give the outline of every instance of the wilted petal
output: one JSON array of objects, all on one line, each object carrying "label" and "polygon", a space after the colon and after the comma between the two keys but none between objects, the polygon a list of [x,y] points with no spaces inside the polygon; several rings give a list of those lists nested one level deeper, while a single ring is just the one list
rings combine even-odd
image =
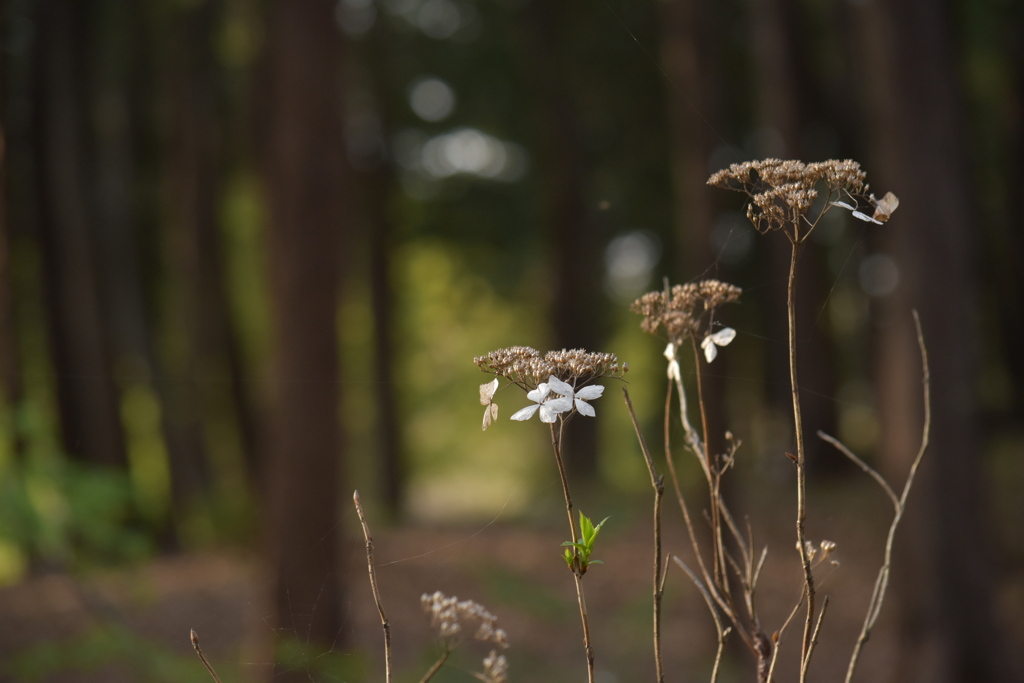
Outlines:
[{"label": "wilted petal", "polygon": [[499,386],[499,380],[496,378],[491,382],[480,385],[480,403],[483,405],[488,405],[492,402],[494,394]]},{"label": "wilted petal", "polygon": [[491,402],[485,409],[483,420],[483,425],[482,429],[485,431],[498,416],[498,405]]},{"label": "wilted petal", "polygon": [[856,211],[856,207],[849,204],[843,201],[835,201],[830,203],[831,205],[843,208],[852,211]]},{"label": "wilted petal", "polygon": [[586,387],[585,387],[576,392],[575,396],[580,399],[587,400],[593,400],[600,397],[603,393],[605,387],[601,385],[591,385]]}]

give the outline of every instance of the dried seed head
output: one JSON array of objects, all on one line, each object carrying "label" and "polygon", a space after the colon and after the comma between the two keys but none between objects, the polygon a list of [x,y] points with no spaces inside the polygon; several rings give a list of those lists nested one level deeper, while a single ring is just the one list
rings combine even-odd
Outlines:
[{"label": "dried seed head", "polygon": [[579,387],[603,377],[621,377],[628,369],[628,364],[620,364],[615,354],[591,352],[580,349],[550,351],[542,356],[539,351],[530,347],[516,346],[490,352],[485,356],[474,358],[474,362],[484,371],[502,377],[527,390],[533,389],[553,376],[575,387]]},{"label": "dried seed head", "polygon": [[669,341],[677,345],[687,338],[702,337],[709,330],[714,310],[723,304],[737,302],[742,292],[739,287],[715,280],[706,280],[699,282],[673,286],[670,290],[648,292],[633,303],[631,309],[644,317],[640,328],[651,334],[658,334],[663,328]]},{"label": "dried seed head", "polygon": [[810,210],[821,189],[825,189],[830,198],[864,196],[868,189],[865,182],[866,175],[854,160],[830,160],[806,164],[801,161],[770,159],[750,161],[732,165],[711,175],[707,184],[722,188],[744,192],[751,200],[747,207],[747,217],[760,233],[784,228],[795,232],[790,237],[800,238],[798,231],[802,221]]},{"label": "dried seed head", "polygon": [[506,631],[495,627],[497,617],[490,613],[481,605],[471,600],[460,601],[454,596],[449,597],[437,590],[434,594],[422,594],[421,603],[424,612],[429,616],[431,628],[435,630],[442,639],[448,642],[449,647],[454,647],[456,637],[465,632],[464,625],[468,626],[477,625],[471,638],[485,642],[490,642],[503,648],[509,647]]}]

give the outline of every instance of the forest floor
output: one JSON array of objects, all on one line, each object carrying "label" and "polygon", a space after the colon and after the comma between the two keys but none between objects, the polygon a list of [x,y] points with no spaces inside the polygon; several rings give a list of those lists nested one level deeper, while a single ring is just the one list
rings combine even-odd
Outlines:
[{"label": "forest floor", "polygon": [[[225,682],[266,679],[270,667],[251,645],[274,635],[262,617],[261,600],[268,585],[251,557],[225,552],[181,555],[153,560],[135,567],[93,572],[85,576],[43,575],[0,590],[0,680],[74,683],[209,680],[188,643],[190,628],[199,634],[204,651]],[[397,527],[374,529],[379,582],[391,626],[398,683],[418,680],[438,652],[420,605],[420,595],[437,590],[485,605],[509,634],[510,681],[585,681],[584,653],[572,579],[559,556],[564,531],[501,523],[471,527]],[[627,683],[654,679],[651,637],[651,534],[648,522],[635,517],[605,528],[594,556],[605,562],[594,566],[585,579],[599,683]],[[837,566],[818,570],[821,593],[832,596],[813,666],[816,680],[841,681],[881,559],[885,528],[850,517],[829,522],[829,538],[838,541]],[[361,542],[355,544],[341,580],[348,591],[343,629],[334,647],[309,653],[309,681],[383,681],[382,629],[370,592]],[[716,647],[714,625],[700,595],[678,567],[672,567],[666,588],[662,639],[667,680],[708,680]],[[781,522],[760,532],[757,553],[766,540],[770,549],[756,596],[767,634],[781,626],[800,593],[800,573],[788,525]],[[884,680],[896,652],[893,603],[889,604],[861,660],[859,680]],[[471,642],[462,646],[436,681],[471,681],[488,649]],[[733,635],[719,681],[753,681],[752,660]],[[792,680],[803,618],[802,611],[782,636],[778,680]],[[674,517],[666,525],[665,548],[692,563],[685,535]],[[666,499],[666,519],[679,511]],[[293,634],[301,646],[304,634]]]}]

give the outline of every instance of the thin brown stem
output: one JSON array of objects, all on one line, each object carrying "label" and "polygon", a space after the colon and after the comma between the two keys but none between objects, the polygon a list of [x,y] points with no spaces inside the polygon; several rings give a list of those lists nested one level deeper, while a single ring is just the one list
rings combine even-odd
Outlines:
[{"label": "thin brown stem", "polygon": [[801,677],[806,677],[806,670],[809,665],[810,659],[814,649],[817,644],[820,631],[829,602],[829,597],[827,594],[823,599],[820,612],[812,634],[812,636],[806,656],[801,664]]},{"label": "thin brown stem", "polygon": [[807,603],[807,611],[801,651],[801,665],[800,683],[806,682],[806,671],[814,621],[815,603],[815,591],[813,575],[805,539],[806,509],[806,464],[796,360],[796,324],[795,305],[796,271],[801,242],[794,237],[791,241],[792,247],[787,289],[788,338],[789,363],[797,462],[797,517],[796,522],[797,544],[805,580]]},{"label": "thin brown stem", "polygon": [[707,606],[715,623],[718,645],[710,682],[714,683],[717,679],[721,659],[724,649],[724,641],[729,631],[723,627],[722,623],[711,597],[704,585],[689,567],[677,556],[672,555],[672,559],[689,577],[704,599]]},{"label": "thin brown stem", "polygon": [[[895,532],[902,518],[907,500],[917,471],[929,442],[931,416],[930,395],[930,372],[927,353],[918,313],[914,309],[913,314],[916,328],[917,338],[922,361],[923,422],[920,446],[911,467],[901,495],[895,505],[895,513],[887,537],[883,562],[878,573],[863,625],[853,650],[845,679],[846,683],[851,681],[862,650],[868,639],[881,611],[889,581]],[[872,476],[878,481],[884,482],[884,488],[890,496],[894,495],[891,488],[876,471]],[[844,454],[851,455],[847,449],[839,448]]]},{"label": "thin brown stem", "polygon": [[[551,423],[552,444],[557,467],[559,472],[568,518],[572,542],[577,543],[578,537],[573,517],[573,506],[561,450],[562,439],[564,424],[564,418],[559,416],[556,429],[555,423]],[[585,651],[587,661],[588,683],[594,683],[594,653],[591,640],[588,615],[582,583],[582,572],[578,559],[574,559],[571,568],[573,574],[582,625]],[[578,552],[574,545],[573,552]]]},{"label": "thin brown stem", "polygon": [[202,662],[216,683],[221,683],[220,679],[213,668],[207,660],[200,647],[198,635],[194,630],[190,630],[190,639],[193,647]]},{"label": "thin brown stem", "polygon": [[722,535],[721,512],[720,473],[713,460],[714,456],[708,451],[709,436],[707,414],[703,391],[702,375],[700,361],[700,355],[695,341],[692,345],[694,354],[697,391],[697,402],[701,420],[702,440],[704,447],[704,454],[706,459],[710,501],[710,517],[712,536],[712,552],[715,583],[723,592],[727,592],[725,586],[727,578]]},{"label": "thin brown stem", "polygon": [[361,503],[358,491],[354,491],[353,500],[364,535],[370,584],[374,600],[380,616],[384,637],[385,668],[386,682],[391,683],[392,679],[391,654],[391,640],[390,625],[383,606],[377,582],[374,558],[374,546],[370,531]]},{"label": "thin brown stem", "polygon": [[664,682],[664,676],[661,649],[661,635],[660,631],[662,598],[663,594],[662,565],[661,507],[664,490],[664,476],[658,473],[638,423],[628,391],[624,386],[623,393],[629,414],[648,469],[654,494],[653,517],[654,550],[653,569],[653,593],[652,597],[653,607],[653,643],[656,671],[656,680],[660,683]]},{"label": "thin brown stem", "polygon": [[419,683],[426,683],[431,680],[436,673],[442,668],[450,654],[451,650],[446,646],[444,650],[439,658],[424,675],[421,679]]}]

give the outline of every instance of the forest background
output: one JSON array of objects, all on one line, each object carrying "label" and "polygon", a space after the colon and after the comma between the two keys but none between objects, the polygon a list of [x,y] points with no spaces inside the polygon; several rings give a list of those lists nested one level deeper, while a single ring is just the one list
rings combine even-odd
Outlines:
[{"label": "forest background", "polygon": [[[141,566],[169,557],[228,551],[261,568],[255,597],[265,635],[288,633],[344,651],[346,606],[364,578],[341,568],[362,547],[347,496],[358,487],[381,533],[426,526],[536,523],[557,508],[541,432],[500,424],[501,438],[481,434],[475,356],[512,344],[615,352],[630,365],[630,390],[645,422],[657,424],[664,365],[657,342],[642,336],[628,303],[662,283],[713,277],[744,287],[743,304],[729,313],[740,337],[715,365],[712,403],[754,464],[737,489],[787,488],[786,251],[782,240],[756,240],[738,197],[706,188],[707,175],[731,163],[755,158],[856,158],[876,191],[900,196],[899,213],[883,228],[835,218],[802,257],[801,363],[809,428],[834,433],[899,482],[920,438],[920,370],[909,310],[918,309],[932,360],[932,442],[900,544],[893,619],[900,623],[899,680],[1007,681],[1024,611],[1024,497],[1024,233],[1020,203],[1024,169],[1024,5],[1006,0],[722,0],[340,0],[150,0],[4,0],[0,5],[0,581],[13,589],[46,575],[86,576],[111,566]],[[571,472],[613,500],[640,500],[649,485],[624,413],[611,400],[601,418],[569,436]],[[812,474],[830,496],[862,475],[820,444],[810,452]],[[0,650],[32,668],[18,623],[7,622]],[[849,515],[871,515],[848,495]]]}]

